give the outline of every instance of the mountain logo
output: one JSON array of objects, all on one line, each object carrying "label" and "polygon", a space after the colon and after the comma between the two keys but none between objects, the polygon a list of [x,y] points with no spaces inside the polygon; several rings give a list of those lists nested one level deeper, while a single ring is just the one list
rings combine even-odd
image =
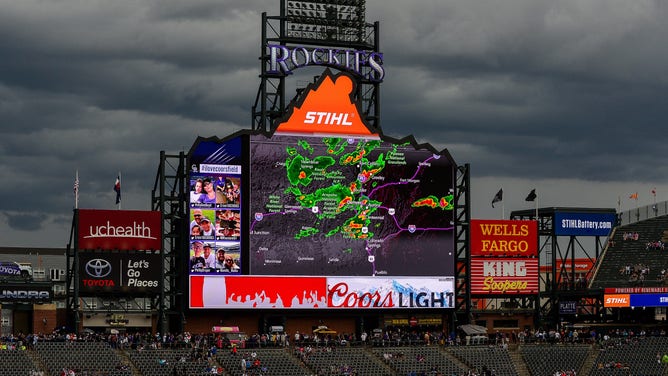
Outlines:
[{"label": "mountain logo", "polygon": [[279,122],[276,128],[276,133],[321,134],[349,135],[358,136],[378,136],[377,132],[367,125],[363,116],[361,116],[360,107],[354,100],[355,86],[355,80],[348,74],[344,72],[334,75],[327,68],[318,81],[305,89],[301,97],[288,111],[286,117]]}]

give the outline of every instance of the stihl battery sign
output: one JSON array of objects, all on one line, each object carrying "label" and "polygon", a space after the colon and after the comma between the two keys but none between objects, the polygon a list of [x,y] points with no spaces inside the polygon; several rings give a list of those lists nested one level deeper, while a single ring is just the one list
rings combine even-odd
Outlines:
[{"label": "stihl battery sign", "polygon": [[157,211],[100,210],[78,210],[78,249],[125,250],[158,250],[162,248],[161,229],[161,213]]}]

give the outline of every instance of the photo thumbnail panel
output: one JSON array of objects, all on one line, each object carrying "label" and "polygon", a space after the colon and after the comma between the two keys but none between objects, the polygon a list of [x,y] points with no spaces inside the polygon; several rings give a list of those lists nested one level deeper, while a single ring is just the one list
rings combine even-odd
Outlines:
[{"label": "photo thumbnail panel", "polygon": [[239,274],[241,271],[241,256],[240,243],[237,241],[212,241],[192,240],[190,244],[189,269],[191,275],[226,274]]},{"label": "photo thumbnail panel", "polygon": [[243,261],[241,251],[242,212],[241,191],[242,187],[241,138],[236,137],[225,141],[197,140],[190,153],[189,192],[189,236],[190,240],[189,255],[189,270],[191,275],[212,274],[240,274]]}]

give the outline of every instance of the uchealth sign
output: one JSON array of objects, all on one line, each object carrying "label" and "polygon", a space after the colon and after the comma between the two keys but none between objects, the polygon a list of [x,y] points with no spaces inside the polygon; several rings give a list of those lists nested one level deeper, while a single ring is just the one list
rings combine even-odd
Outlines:
[{"label": "uchealth sign", "polygon": [[161,262],[161,255],[156,253],[120,253],[98,252],[79,252],[78,257],[79,286],[82,295],[105,293],[143,293],[148,294],[160,292]]},{"label": "uchealth sign", "polygon": [[470,252],[471,256],[493,256],[528,257],[537,255],[538,242],[537,221],[503,220],[471,220],[470,225]]},{"label": "uchealth sign", "polygon": [[470,277],[471,278],[470,287],[472,294],[518,294],[522,295],[538,293],[538,259],[534,258],[477,258],[471,260]]},{"label": "uchealth sign", "polygon": [[338,277],[268,276],[190,276],[190,308],[271,308],[294,309],[335,309],[339,308],[352,309],[360,308],[365,309],[413,309],[454,308],[454,278],[424,277],[420,278]]},{"label": "uchealth sign", "polygon": [[156,211],[110,210],[98,210],[78,209],[77,231],[78,249],[125,250],[158,250],[162,248],[161,212]]}]

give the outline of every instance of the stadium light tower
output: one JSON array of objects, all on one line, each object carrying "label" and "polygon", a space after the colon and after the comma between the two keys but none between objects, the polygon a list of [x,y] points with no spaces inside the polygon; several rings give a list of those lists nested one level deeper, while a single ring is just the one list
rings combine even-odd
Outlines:
[{"label": "stadium light tower", "polygon": [[[268,16],[262,13],[261,75],[261,81],[252,112],[252,129],[257,130],[270,131],[276,120],[284,115],[287,107],[286,90],[286,79],[290,73],[275,71],[272,67],[272,51],[276,51],[275,46],[279,45],[291,49],[311,48],[319,63],[309,64],[302,62],[296,62],[297,67],[322,65],[341,70],[347,70],[340,65],[324,63],[330,51],[347,51],[360,53],[354,56],[368,56],[374,53],[379,54],[378,22],[370,24],[365,21],[366,0],[281,0],[279,16]],[[379,97],[380,81],[373,71],[373,67],[363,65],[359,70],[348,70],[359,78],[356,95],[360,100],[367,123],[380,130],[380,108]],[[335,59],[342,60],[340,55]],[[285,59],[288,63],[293,60]]]},{"label": "stadium light tower", "polygon": [[333,42],[358,43],[364,40],[366,22],[365,21],[365,0],[343,0],[333,1],[287,1],[286,8],[286,15],[287,37]]}]

